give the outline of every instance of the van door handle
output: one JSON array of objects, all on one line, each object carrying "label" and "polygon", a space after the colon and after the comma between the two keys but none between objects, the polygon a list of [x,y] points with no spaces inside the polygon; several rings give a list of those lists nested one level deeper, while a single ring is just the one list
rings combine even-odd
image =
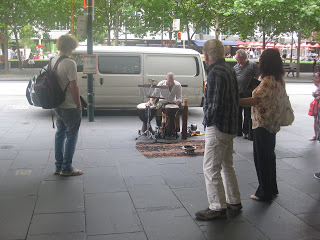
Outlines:
[{"label": "van door handle", "polygon": [[87,76],[85,75],[82,76],[83,79],[87,79]]},{"label": "van door handle", "polygon": [[102,78],[100,78],[100,85],[103,85],[104,81],[104,79]]}]

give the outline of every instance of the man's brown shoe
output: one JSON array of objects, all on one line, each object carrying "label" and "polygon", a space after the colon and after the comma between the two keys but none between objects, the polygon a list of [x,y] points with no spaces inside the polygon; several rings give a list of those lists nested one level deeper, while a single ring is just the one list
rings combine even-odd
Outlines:
[{"label": "man's brown shoe", "polygon": [[215,211],[208,208],[206,210],[202,210],[195,213],[196,216],[198,220],[207,221],[219,218],[226,218],[226,209],[223,209],[219,211]]},{"label": "man's brown shoe", "polygon": [[227,203],[227,208],[232,210],[235,211],[240,211],[242,208],[242,204],[241,203],[237,204],[231,204]]}]

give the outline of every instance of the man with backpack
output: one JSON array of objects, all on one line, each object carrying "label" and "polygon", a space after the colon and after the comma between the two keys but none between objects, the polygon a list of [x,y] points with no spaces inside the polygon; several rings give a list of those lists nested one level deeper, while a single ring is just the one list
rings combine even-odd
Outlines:
[{"label": "man with backpack", "polygon": [[77,39],[71,35],[63,35],[58,39],[57,48],[60,51],[59,56],[54,57],[50,62],[52,70],[58,60],[60,62],[55,70],[61,89],[65,90],[65,101],[57,107],[55,109],[57,130],[55,136],[55,163],[56,169],[54,173],[55,175],[68,176],[75,176],[83,174],[82,170],[76,168],[72,166],[72,162],[76,146],[79,128],[81,123],[82,109],[80,98],[80,93],[77,81],[77,72],[76,63],[68,56],[71,56],[72,52],[78,45]]}]

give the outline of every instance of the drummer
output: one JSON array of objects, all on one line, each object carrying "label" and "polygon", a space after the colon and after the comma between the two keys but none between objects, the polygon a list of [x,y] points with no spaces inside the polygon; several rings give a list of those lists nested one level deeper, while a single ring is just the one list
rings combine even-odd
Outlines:
[{"label": "drummer", "polygon": [[[166,80],[163,80],[158,83],[157,86],[167,86],[169,87],[169,91],[164,91],[160,89],[156,89],[153,95],[157,96],[160,95],[160,97],[159,101],[155,103],[156,98],[150,98],[150,99],[147,104],[151,105],[155,105],[157,109],[157,114],[156,118],[157,126],[160,127],[161,123],[161,109],[162,109],[168,104],[175,104],[181,107],[182,97],[182,88],[181,84],[177,81],[176,81],[173,73],[169,72],[166,76]],[[160,94],[159,93],[160,90]]]}]

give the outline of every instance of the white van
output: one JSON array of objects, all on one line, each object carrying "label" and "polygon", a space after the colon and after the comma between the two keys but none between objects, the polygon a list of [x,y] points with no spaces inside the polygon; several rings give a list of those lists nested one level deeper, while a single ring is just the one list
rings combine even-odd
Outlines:
[{"label": "white van", "polygon": [[[138,85],[149,84],[151,80],[160,81],[165,79],[168,72],[173,72],[177,81],[182,85],[182,92],[183,98],[188,98],[189,106],[200,106],[203,95],[204,78],[205,73],[201,58],[199,53],[190,49],[168,48],[144,47],[132,47],[98,46],[94,46],[93,53],[97,55],[97,74],[94,75],[94,104],[96,109],[112,109],[135,108],[139,103],[146,102],[148,99],[141,94]],[[87,51],[87,47],[79,47],[73,52],[72,57],[77,63],[79,71],[78,73],[81,96],[87,101],[87,75],[82,73],[82,57]]]}]

